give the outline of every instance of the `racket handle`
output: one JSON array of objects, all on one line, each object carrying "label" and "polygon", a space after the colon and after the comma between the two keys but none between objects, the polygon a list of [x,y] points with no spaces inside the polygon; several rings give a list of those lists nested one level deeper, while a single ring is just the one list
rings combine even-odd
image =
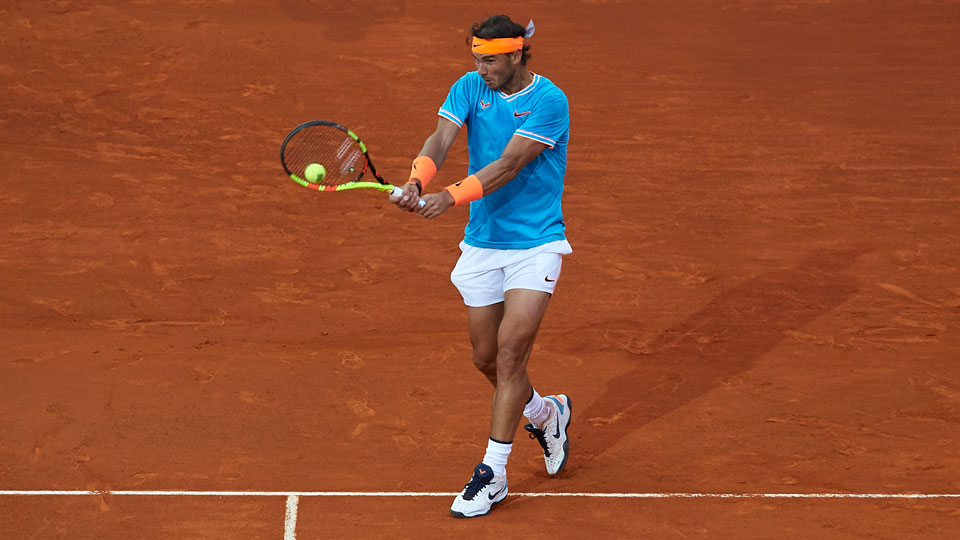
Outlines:
[{"label": "racket handle", "polygon": [[[402,195],[403,191],[401,188],[394,186],[392,190],[391,195],[395,196],[399,196]],[[420,207],[424,207],[425,205],[425,201],[421,199],[417,202]]]}]

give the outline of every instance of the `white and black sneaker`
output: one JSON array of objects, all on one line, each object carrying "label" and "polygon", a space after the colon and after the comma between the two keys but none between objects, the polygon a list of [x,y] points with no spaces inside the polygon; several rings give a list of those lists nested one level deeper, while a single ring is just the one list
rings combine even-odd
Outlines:
[{"label": "white and black sneaker", "polygon": [[466,484],[464,489],[455,499],[450,509],[451,515],[458,518],[468,518],[482,516],[488,514],[492,507],[506,498],[508,491],[506,477],[495,477],[491,467],[482,463],[477,465],[470,481]]},{"label": "white and black sneaker", "polygon": [[549,401],[552,411],[542,428],[538,428],[532,424],[528,424],[523,427],[529,432],[530,439],[536,439],[543,449],[545,463],[548,474],[555,475],[563,469],[569,456],[569,442],[567,431],[571,422],[571,407],[572,403],[569,397],[564,394],[559,394],[555,396],[547,396],[543,398]]}]

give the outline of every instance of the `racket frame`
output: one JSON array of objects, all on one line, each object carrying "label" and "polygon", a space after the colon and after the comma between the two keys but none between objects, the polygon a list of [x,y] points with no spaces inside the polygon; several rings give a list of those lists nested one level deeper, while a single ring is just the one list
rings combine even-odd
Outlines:
[{"label": "racket frame", "polygon": [[[342,125],[328,121],[316,120],[306,122],[293,129],[285,138],[281,146],[281,162],[284,169],[291,179],[302,186],[319,191],[340,191],[361,188],[370,188],[393,193],[401,190],[385,181],[377,172],[371,160],[365,144],[353,131]],[[300,132],[312,126],[329,126],[340,130],[356,142],[364,156],[364,165],[355,179],[346,183],[334,185],[323,185],[311,182],[299,177],[296,173],[292,172],[286,162],[285,153],[288,142]],[[360,181],[368,170],[378,182]]]},{"label": "racket frame", "polygon": [[[302,186],[318,191],[327,191],[332,192],[362,188],[374,189],[389,193],[394,196],[400,196],[404,193],[401,188],[386,182],[377,172],[370,157],[365,144],[352,130],[340,124],[331,121],[315,120],[303,123],[290,131],[283,141],[280,153],[281,163],[285,171],[291,179]],[[289,169],[285,157],[285,152],[288,142],[297,134],[306,128],[319,125],[333,127],[342,131],[356,142],[364,156],[364,166],[354,180],[342,184],[332,185],[324,185],[313,183],[301,178]],[[368,169],[378,182],[360,181]],[[421,207],[425,206],[425,201],[421,198],[417,204]]]}]

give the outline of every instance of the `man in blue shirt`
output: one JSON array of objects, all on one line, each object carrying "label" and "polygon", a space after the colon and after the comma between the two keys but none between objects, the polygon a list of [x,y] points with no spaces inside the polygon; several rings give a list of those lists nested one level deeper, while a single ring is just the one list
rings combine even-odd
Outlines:
[{"label": "man in blue shirt", "polygon": [[[569,450],[567,431],[571,418],[571,401],[565,394],[542,397],[532,387],[526,369],[535,337],[560,274],[562,256],[573,251],[565,237],[561,204],[569,129],[568,102],[563,92],[546,78],[527,69],[529,46],[523,41],[534,33],[532,23],[526,28],[499,14],[472,26],[471,50],[477,68],[455,82],[440,110],[436,131],[426,139],[401,196],[391,198],[399,207],[432,220],[453,206],[470,205],[470,217],[460,246],[462,254],[451,276],[467,305],[474,364],[495,387],[489,439],[485,455],[451,508],[451,515],[464,518],[484,515],[507,495],[506,465],[521,415],[531,420],[524,428],[542,445],[548,474],[557,474],[565,466]],[[422,195],[423,206],[418,206],[421,193],[443,162],[462,126],[468,126],[469,176],[438,193]]]}]

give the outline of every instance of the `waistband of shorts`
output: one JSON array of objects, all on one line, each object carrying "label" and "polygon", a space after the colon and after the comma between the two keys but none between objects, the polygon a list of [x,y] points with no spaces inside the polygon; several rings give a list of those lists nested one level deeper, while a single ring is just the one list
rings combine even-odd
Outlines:
[{"label": "waistband of shorts", "polygon": [[525,252],[530,254],[543,253],[557,253],[563,255],[572,253],[572,247],[566,239],[562,239],[552,241],[536,246],[528,248],[514,249],[487,248],[483,247],[473,246],[462,240],[459,245],[461,251],[474,250],[493,252],[516,252],[514,253]]}]

